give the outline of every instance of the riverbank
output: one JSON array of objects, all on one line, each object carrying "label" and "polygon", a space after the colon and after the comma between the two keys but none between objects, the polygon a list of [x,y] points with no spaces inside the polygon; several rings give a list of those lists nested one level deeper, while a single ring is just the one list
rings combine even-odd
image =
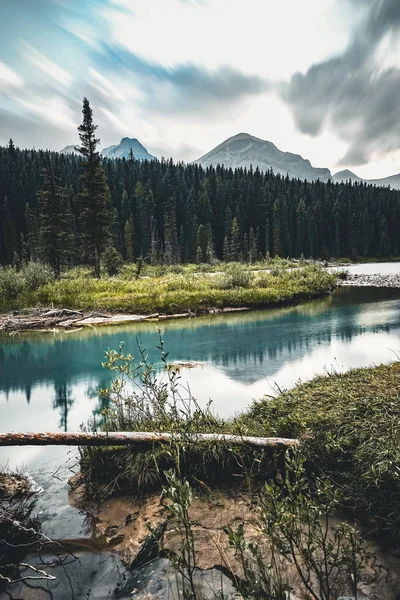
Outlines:
[{"label": "riverbank", "polygon": [[[277,435],[300,438],[307,466],[301,488],[289,488],[285,493],[294,494],[290,503],[297,502],[297,492],[305,493],[303,486],[308,480],[313,490],[321,478],[331,481],[335,494],[340,492],[340,503],[334,503],[337,512],[330,515],[329,536],[333,536],[336,524],[344,521],[350,528],[355,520],[361,521],[366,545],[363,551],[364,565],[360,572],[358,591],[361,598],[394,600],[400,583],[400,563],[396,553],[400,538],[400,487],[397,474],[400,461],[400,429],[398,423],[400,384],[400,362],[354,370],[347,373],[316,378],[274,398],[266,398],[257,402],[245,413],[227,421],[219,420],[206,412],[169,422],[170,429],[186,432],[183,443],[136,453],[115,448],[84,450],[81,466],[85,475],[74,480],[71,501],[78,507],[91,513],[101,534],[107,538],[109,545],[119,551],[125,563],[139,567],[142,560],[155,559],[158,545],[148,555],[149,544],[148,523],[159,532],[161,545],[177,555],[182,539],[178,521],[170,514],[169,503],[160,499],[159,488],[165,484],[164,473],[178,460],[179,472],[190,481],[193,489],[188,514],[193,527],[193,537],[199,569],[208,569],[227,560],[231,572],[237,577],[244,576],[237,555],[232,556],[232,542],[226,532],[243,524],[246,534],[246,543],[256,544],[265,560],[271,556],[270,540],[260,520],[263,504],[262,484],[276,485],[282,465],[282,456],[266,452],[248,455],[230,443],[218,455],[214,446],[197,442],[190,432],[208,428],[240,434]],[[293,563],[284,564],[284,573],[296,597],[303,598]],[[121,417],[122,405],[117,403],[114,416],[109,414],[109,425],[113,428]],[[344,578],[339,585],[340,595],[354,594]],[[140,429],[147,427],[142,419]],[[163,422],[163,430],[169,425]]]},{"label": "riverbank", "polygon": [[[158,600],[170,598],[171,582],[177,584],[181,576],[165,557],[169,555],[179,556],[182,540],[179,522],[171,515],[166,502],[158,493],[140,497],[128,495],[123,492],[99,502],[88,498],[86,484],[79,475],[71,480],[70,503],[80,510],[89,513],[95,524],[96,534],[106,540],[108,548],[118,553],[122,561],[132,573],[137,573],[141,581],[136,597],[140,600],[145,600],[150,592]],[[260,521],[260,505],[257,495],[243,489],[204,488],[194,490],[189,509],[189,516],[195,554],[196,580],[208,575],[208,583],[198,598],[214,598],[218,592],[220,598],[235,598],[235,587],[232,583],[246,577],[239,553],[235,553],[226,531],[237,531],[241,524],[244,528],[246,543],[257,547],[266,565],[271,561],[271,542]],[[357,587],[358,597],[364,600],[394,600],[400,585],[400,557],[370,539],[365,542],[363,567]],[[281,567],[285,580],[291,588],[290,600],[304,600],[310,597],[305,594],[293,561],[282,559]],[[350,598],[353,594],[351,584],[343,574],[334,583],[340,594]],[[343,519],[332,519],[329,535],[333,535],[334,527]],[[154,577],[144,578],[146,564]],[[349,519],[344,519],[349,528],[355,524]],[[161,554],[164,558],[159,557],[160,547],[165,549]],[[155,532],[157,539],[148,530]]]},{"label": "riverbank", "polygon": [[400,288],[400,273],[384,274],[380,273],[372,274],[356,274],[348,273],[346,279],[339,279],[339,285],[344,286],[369,287],[392,288]]},{"label": "riverbank", "polygon": [[[147,319],[162,320],[168,318],[185,318],[205,314],[211,314],[256,308],[277,307],[327,295],[336,287],[336,276],[315,265],[310,265],[292,270],[280,268],[267,272],[250,272],[243,266],[235,264],[227,267],[225,271],[212,277],[208,274],[195,273],[183,274],[170,273],[161,277],[143,277],[139,279],[127,279],[116,277],[97,280],[87,274],[70,274],[61,279],[50,281],[31,291],[24,290],[13,299],[9,300],[9,306],[14,312],[0,315],[0,330],[11,332],[26,329],[73,328],[135,322]],[[52,308],[48,309],[23,310],[32,305]]]},{"label": "riverbank", "polygon": [[[271,453],[233,444],[217,444],[196,442],[196,438],[191,439],[190,432],[276,437],[298,439],[317,469],[332,477],[345,492],[347,507],[366,523],[371,532],[384,532],[400,539],[400,482],[398,478],[398,466],[400,462],[400,426],[398,421],[400,386],[400,361],[371,368],[355,369],[343,374],[316,377],[309,382],[295,386],[292,390],[254,402],[250,409],[231,419],[224,420],[207,410],[193,412],[189,407],[177,414],[181,400],[178,393],[173,408],[159,412],[157,405],[157,391],[164,383],[156,378],[154,385],[146,381],[138,381],[153,411],[145,417],[135,407],[139,397],[126,410],[124,397],[110,391],[111,408],[107,416],[107,426],[112,431],[173,431],[181,434],[174,442],[185,447],[179,452],[184,476],[202,479],[208,486],[216,481],[229,483],[235,473],[235,482],[246,481],[250,471],[255,482],[269,477],[276,468],[271,462]],[[168,445],[159,444],[149,453],[145,450],[133,453],[128,448],[86,448],[82,451],[81,470],[96,479],[101,472],[99,483],[108,485],[115,480],[123,488],[130,487],[131,492],[156,490],[163,484],[163,471],[174,466],[174,456]],[[135,367],[129,357],[117,352],[109,351],[104,364],[117,375]],[[168,384],[173,390],[180,374],[173,371]],[[222,462],[224,466],[222,472],[219,466]]]}]

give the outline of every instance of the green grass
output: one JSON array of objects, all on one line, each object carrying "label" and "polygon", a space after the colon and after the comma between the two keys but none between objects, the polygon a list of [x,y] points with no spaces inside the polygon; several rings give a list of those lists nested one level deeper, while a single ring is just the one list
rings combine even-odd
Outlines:
[{"label": "green grass", "polygon": [[[150,382],[142,379],[143,364],[133,367],[132,357],[110,352],[106,366],[118,374],[117,381],[127,376],[140,381],[138,391],[132,396],[124,396],[123,388],[114,387],[108,396],[111,408],[105,415],[108,429],[140,431],[174,431],[183,434],[183,441],[175,442],[174,447],[158,445],[139,449],[127,448],[109,449],[89,448],[82,451],[82,469],[95,479],[101,474],[102,481],[114,486],[143,492],[162,486],[164,471],[179,464],[180,471],[193,482],[200,480],[209,485],[244,483],[252,488],[270,479],[282,464],[282,455],[233,445],[199,444],[189,435],[194,432],[227,432],[245,435],[276,436],[301,439],[307,456],[309,475],[328,476],[342,495],[343,507],[364,523],[371,532],[400,536],[400,362],[369,368],[357,369],[344,374],[317,377],[274,398],[266,397],[254,403],[248,411],[230,420],[223,420],[207,411],[201,411],[194,403],[194,410],[180,412],[181,398],[171,406],[167,401],[173,391],[179,374],[173,371],[173,384],[162,382],[152,369],[145,368],[146,377],[155,378]],[[143,390],[151,390],[151,401],[148,394],[143,405]]]},{"label": "green grass", "polygon": [[[168,314],[190,311],[201,313],[211,308],[238,307],[269,307],[292,303],[328,294],[333,290],[336,284],[335,276],[316,266],[310,265],[291,270],[284,268],[280,263],[273,263],[271,272],[254,272],[241,265],[235,264],[224,266],[224,271],[215,274],[195,272],[199,265],[185,265],[182,273],[170,272],[179,270],[179,266],[169,268],[169,273],[156,276],[155,268],[145,267],[151,275],[145,275],[136,280],[130,267],[126,267],[119,276],[96,279],[92,277],[88,269],[76,268],[66,273],[58,280],[51,280],[34,288],[20,284],[11,292],[6,290],[0,297],[0,310],[18,309],[35,306],[50,306],[80,309],[94,309],[145,314],[160,312]],[[6,271],[0,273],[0,289],[2,280]],[[10,278],[11,272],[9,268],[6,275]]]},{"label": "green grass", "polygon": [[400,533],[400,362],[394,362],[388,365],[353,370],[345,374],[317,377],[309,382],[298,386],[274,399],[269,398],[256,402],[248,412],[237,419],[235,426],[245,433],[250,430],[252,434],[298,437],[304,440],[308,455],[312,461],[315,469],[331,477],[343,494],[345,505],[376,532],[384,531],[398,537]]}]

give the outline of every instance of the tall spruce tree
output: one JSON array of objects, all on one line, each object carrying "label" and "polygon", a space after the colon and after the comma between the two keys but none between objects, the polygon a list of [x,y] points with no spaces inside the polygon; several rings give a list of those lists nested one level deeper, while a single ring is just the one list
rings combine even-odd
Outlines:
[{"label": "tall spruce tree", "polygon": [[93,123],[92,111],[88,99],[83,98],[83,122],[78,128],[81,145],[78,149],[80,153],[84,158],[83,167],[83,189],[79,197],[80,211],[82,223],[82,240],[88,259],[93,266],[95,277],[100,278],[100,256],[109,243],[112,218],[109,189],[97,147],[100,140],[96,136],[97,125]]}]

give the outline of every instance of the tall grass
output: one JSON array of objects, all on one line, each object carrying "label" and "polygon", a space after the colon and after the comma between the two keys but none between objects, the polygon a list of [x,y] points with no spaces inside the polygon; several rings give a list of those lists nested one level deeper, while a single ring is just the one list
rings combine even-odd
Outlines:
[{"label": "tall grass", "polygon": [[159,488],[165,482],[164,473],[171,468],[176,469],[181,477],[188,477],[192,483],[203,481],[220,484],[232,482],[232,475],[238,483],[251,484],[251,480],[268,476],[275,471],[278,453],[232,444],[197,441],[196,433],[226,433],[229,429],[229,424],[212,413],[209,405],[202,410],[183,382],[178,369],[168,363],[161,336],[159,348],[164,370],[159,372],[148,362],[145,351],[138,346],[138,358],[123,352],[123,345],[117,351],[107,350],[104,366],[116,375],[110,388],[101,391],[104,404],[102,428],[109,431],[136,431],[169,432],[173,434],[170,444],[156,444],[152,446],[115,448],[88,447],[81,449],[81,468],[89,479],[105,482],[111,490],[122,488],[142,493]]},{"label": "tall grass", "polygon": [[261,435],[273,435],[302,438],[316,471],[322,471],[331,478],[343,492],[346,506],[374,532],[383,532],[398,539],[400,531],[400,361],[391,364],[353,370],[345,374],[337,374],[327,377],[318,377],[275,398],[269,398],[256,402],[248,412],[237,419],[236,425],[244,434],[248,431]]},{"label": "tall grass", "polygon": [[83,309],[95,309],[146,314],[157,312],[169,314],[189,311],[201,313],[213,308],[221,309],[225,307],[266,307],[292,303],[327,294],[336,286],[335,276],[316,266],[309,266],[292,270],[278,268],[271,272],[252,272],[242,265],[229,265],[222,273],[199,273],[185,266],[185,272],[179,273],[170,272],[161,276],[145,275],[137,279],[135,273],[126,268],[121,275],[98,280],[92,277],[87,269],[76,268],[68,272],[59,280],[54,280],[46,267],[40,266],[46,276],[36,281],[34,285],[28,282],[25,269],[19,273],[11,268],[0,269],[0,290],[6,286],[14,291],[1,294],[1,311],[32,306],[50,306]]}]

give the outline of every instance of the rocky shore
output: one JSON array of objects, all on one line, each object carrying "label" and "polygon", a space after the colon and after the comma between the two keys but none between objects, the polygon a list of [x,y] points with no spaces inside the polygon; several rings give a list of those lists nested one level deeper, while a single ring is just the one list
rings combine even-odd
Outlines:
[{"label": "rocky shore", "polygon": [[339,281],[339,285],[344,286],[369,287],[392,288],[400,288],[400,273],[384,274],[379,273],[375,274],[352,274],[348,273],[347,278]]}]

